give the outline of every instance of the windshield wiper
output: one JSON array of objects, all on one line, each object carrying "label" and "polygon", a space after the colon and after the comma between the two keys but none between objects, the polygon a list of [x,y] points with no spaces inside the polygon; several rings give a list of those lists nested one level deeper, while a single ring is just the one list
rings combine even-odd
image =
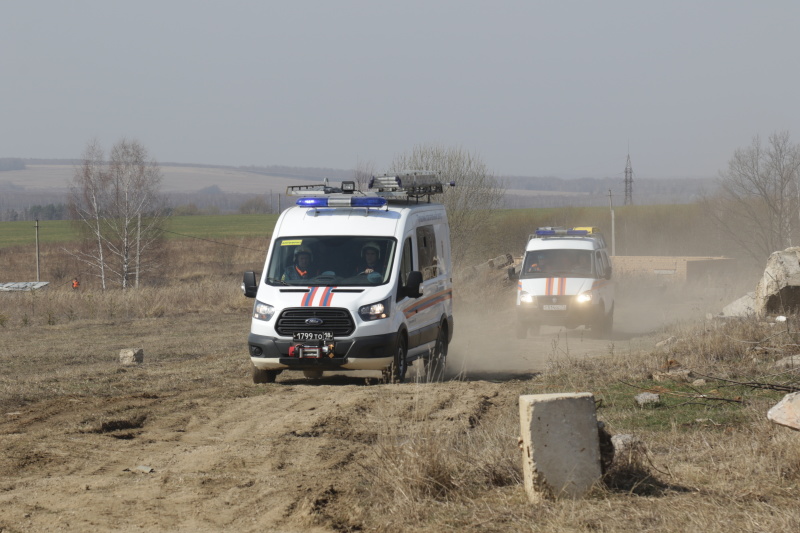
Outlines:
[{"label": "windshield wiper", "polygon": [[285,285],[287,286],[290,285],[290,284],[283,280],[274,278],[267,278],[268,283]]}]

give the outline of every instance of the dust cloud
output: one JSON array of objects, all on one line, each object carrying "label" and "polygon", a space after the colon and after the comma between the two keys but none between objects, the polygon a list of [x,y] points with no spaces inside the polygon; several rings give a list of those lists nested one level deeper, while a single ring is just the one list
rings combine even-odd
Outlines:
[{"label": "dust cloud", "polygon": [[564,358],[582,358],[608,354],[611,350],[638,349],[650,349],[660,339],[659,334],[665,328],[676,323],[702,322],[709,315],[718,315],[723,307],[743,294],[747,286],[725,280],[715,284],[660,283],[617,279],[616,289],[614,331],[610,338],[600,339],[582,326],[571,330],[561,327],[543,326],[539,336],[529,335],[527,339],[521,340],[515,338],[514,324],[516,319],[513,288],[488,285],[481,290],[472,289],[473,299],[454,302],[454,335],[448,354],[447,379],[503,379],[524,378],[544,370],[552,362]]}]

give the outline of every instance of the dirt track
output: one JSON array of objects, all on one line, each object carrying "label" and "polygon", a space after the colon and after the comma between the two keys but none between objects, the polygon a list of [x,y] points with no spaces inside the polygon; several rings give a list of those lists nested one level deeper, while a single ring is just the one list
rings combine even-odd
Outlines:
[{"label": "dirt track", "polygon": [[[413,418],[445,430],[467,427],[484,418],[512,412],[528,378],[553,359],[607,354],[610,344],[627,349],[653,345],[620,325],[614,340],[595,340],[578,330],[567,333],[546,327],[541,337],[524,341],[512,339],[508,313],[457,315],[455,337],[448,364],[449,374],[461,379],[439,384],[364,385],[364,380],[336,376],[310,382],[297,373],[283,373],[275,384],[256,386],[249,382],[249,364],[244,347],[248,325],[246,312],[200,322],[196,316],[127,323],[90,323],[0,330],[0,356],[4,368],[0,382],[0,531],[168,530],[173,531],[233,530],[324,531],[362,527],[349,519],[354,491],[369,490],[368,466],[380,460],[374,443],[378,437]],[[121,369],[115,359],[120,347],[145,346],[145,364],[133,368]],[[628,312],[641,315],[636,309],[619,306],[618,323]],[[348,493],[346,506],[339,498]]]}]

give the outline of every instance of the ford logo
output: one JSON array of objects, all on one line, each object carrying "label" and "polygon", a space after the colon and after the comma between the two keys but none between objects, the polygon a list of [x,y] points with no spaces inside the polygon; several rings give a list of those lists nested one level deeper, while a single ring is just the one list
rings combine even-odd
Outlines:
[{"label": "ford logo", "polygon": [[305,320],[305,324],[310,325],[321,325],[323,324],[323,320],[319,318],[313,317]]}]

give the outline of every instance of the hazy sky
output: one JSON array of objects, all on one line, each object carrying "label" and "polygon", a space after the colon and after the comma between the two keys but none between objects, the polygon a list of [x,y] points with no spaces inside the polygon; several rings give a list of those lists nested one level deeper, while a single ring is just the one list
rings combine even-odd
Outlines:
[{"label": "hazy sky", "polygon": [[622,176],[629,145],[636,178],[715,176],[737,148],[748,145],[754,136],[788,129],[800,143],[800,1],[780,1],[492,1],[324,1],[79,0],[1,0],[0,5],[0,157],[79,158],[88,140],[96,138],[107,148],[123,137],[140,140],[157,161],[230,165],[276,165],[353,168],[359,160],[373,162],[377,171],[385,171],[394,156],[420,143],[455,145],[477,153],[496,174],[574,177]]}]

